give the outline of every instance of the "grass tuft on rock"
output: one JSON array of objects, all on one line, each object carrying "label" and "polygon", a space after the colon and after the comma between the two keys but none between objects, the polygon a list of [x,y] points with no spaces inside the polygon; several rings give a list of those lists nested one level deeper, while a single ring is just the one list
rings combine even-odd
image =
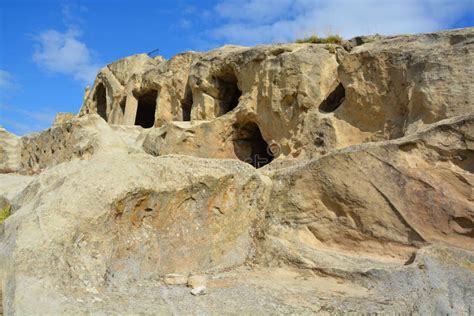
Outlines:
[{"label": "grass tuft on rock", "polygon": [[315,35],[311,35],[311,36],[300,39],[298,39],[294,42],[299,43],[304,43],[325,44],[338,44],[338,45],[342,44],[343,40],[341,36],[337,35],[331,35],[327,37],[319,37]]},{"label": "grass tuft on rock", "polygon": [[11,205],[8,205],[1,209],[0,210],[0,224],[2,224],[5,220],[7,218],[11,215]]}]

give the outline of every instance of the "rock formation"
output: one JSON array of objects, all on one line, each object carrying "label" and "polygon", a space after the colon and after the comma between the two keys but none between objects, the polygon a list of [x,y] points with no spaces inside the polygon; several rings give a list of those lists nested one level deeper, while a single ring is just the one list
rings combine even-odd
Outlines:
[{"label": "rock formation", "polygon": [[0,226],[0,276],[5,314],[135,313],[213,314],[228,313],[379,313],[470,314],[474,308],[474,28],[429,34],[358,38],[339,44],[282,44],[252,47],[225,46],[206,53],[186,52],[167,60],[142,54],[128,57],[102,68],[76,116],[62,112],[48,130],[21,138],[0,129],[0,197],[13,213]]}]

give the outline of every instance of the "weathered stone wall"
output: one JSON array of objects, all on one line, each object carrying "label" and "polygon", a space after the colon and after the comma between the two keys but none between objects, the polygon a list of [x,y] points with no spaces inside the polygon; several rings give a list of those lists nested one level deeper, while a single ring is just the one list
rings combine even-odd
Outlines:
[{"label": "weathered stone wall", "polygon": [[[337,119],[348,123],[362,133],[369,133],[372,140],[397,138],[413,132],[426,125],[447,118],[471,112],[474,108],[474,52],[470,48],[474,42],[473,30],[460,30],[441,33],[391,37],[378,40],[356,47],[348,54],[339,54],[339,62],[338,75],[346,90],[346,98],[343,105],[334,114]],[[348,138],[344,133],[337,133],[343,138]]]},{"label": "weathered stone wall", "polygon": [[127,146],[98,115],[94,114],[79,118],[75,118],[53,126],[47,130],[40,133],[24,136],[18,145],[20,155],[18,172],[30,174],[37,173],[49,167],[75,159],[90,159],[92,156],[100,151],[122,151],[127,152]]},{"label": "weathered stone wall", "polygon": [[[153,117],[151,126],[143,127],[160,126],[164,121],[183,120],[183,104],[187,96],[187,79],[190,65],[197,53],[190,52],[178,55],[167,61],[160,57],[151,58],[144,54],[135,55],[122,59],[103,68],[99,73],[92,88],[87,94],[79,114],[97,113],[110,124],[133,125],[142,125],[136,119],[139,110],[140,102],[144,102],[143,107],[152,107],[149,112]],[[151,100],[147,100],[147,95],[152,95]]]},{"label": "weathered stone wall", "polygon": [[[310,262],[318,256],[317,250],[339,250],[348,253],[388,255],[395,257],[405,257],[416,248],[428,243],[443,243],[474,251],[474,210],[472,185],[473,181],[474,157],[472,134],[474,130],[474,113],[468,116],[443,121],[423,132],[395,140],[353,146],[345,150],[336,151],[321,158],[308,161],[294,167],[264,172],[273,180],[272,203],[268,216],[271,224],[269,231],[269,244],[276,238],[290,241],[290,250],[298,249]],[[278,244],[274,245],[277,253],[285,248],[278,249]],[[283,252],[283,257],[291,254]]]},{"label": "weathered stone wall", "polygon": [[[222,158],[225,151],[229,158],[235,158],[234,150],[227,149],[235,146],[238,133],[231,130],[237,125],[256,124],[266,144],[276,147],[279,158],[304,158],[317,157],[335,149],[369,141],[398,138],[418,130],[427,124],[473,111],[474,53],[469,49],[474,37],[471,28],[432,34],[386,37],[366,37],[358,47],[356,40],[344,46],[316,44],[288,44],[253,47],[227,46],[205,53],[186,53],[175,56],[171,60],[153,59],[145,55],[132,56],[109,65],[101,71],[79,114],[97,111],[97,101],[101,95],[98,90],[105,89],[106,110],[102,116],[111,124],[134,125],[139,114],[136,109],[156,106],[153,127],[164,127],[163,131],[151,133],[162,135],[178,121],[209,121],[209,124],[189,124],[187,130],[191,133],[206,134],[213,143],[201,144],[203,138],[193,137],[182,143],[149,138],[146,144],[148,152],[184,153],[193,154],[189,147],[199,147],[195,154],[199,156]],[[155,90],[153,101],[147,101],[145,94]],[[210,147],[226,148],[222,151],[202,148]]]}]

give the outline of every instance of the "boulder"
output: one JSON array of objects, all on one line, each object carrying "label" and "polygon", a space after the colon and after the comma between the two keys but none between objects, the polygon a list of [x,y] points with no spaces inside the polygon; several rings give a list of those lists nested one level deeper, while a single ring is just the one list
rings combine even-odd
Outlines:
[{"label": "boulder", "polygon": [[4,231],[0,236],[0,267],[4,279],[5,312],[27,313],[72,312],[80,310],[70,307],[69,299],[94,296],[109,287],[123,288],[126,284],[148,280],[158,280],[167,273],[215,272],[241,265],[252,258],[255,252],[257,235],[262,231],[264,212],[270,190],[269,180],[259,174],[249,165],[236,161],[223,161],[175,156],[154,157],[144,154],[110,153],[97,153],[88,160],[75,160],[49,168],[36,177],[13,201],[17,207],[4,224]]},{"label": "boulder", "polygon": [[309,267],[330,268],[335,265],[321,262],[322,253],[336,251],[340,253],[357,257],[397,259],[405,262],[415,249],[428,244],[440,244],[474,251],[474,209],[472,188],[474,183],[474,114],[441,121],[418,133],[395,140],[358,145],[335,151],[320,158],[307,161],[291,167],[270,169],[264,173],[272,179],[273,187],[271,198],[272,204],[267,217],[269,223],[268,242],[262,249],[273,249],[273,259],[279,253],[284,260]]}]

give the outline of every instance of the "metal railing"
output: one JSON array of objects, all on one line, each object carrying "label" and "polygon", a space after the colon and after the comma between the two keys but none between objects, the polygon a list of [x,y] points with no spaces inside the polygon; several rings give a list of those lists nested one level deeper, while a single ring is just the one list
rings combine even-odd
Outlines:
[{"label": "metal railing", "polygon": [[150,57],[152,57],[152,58],[157,56],[159,52],[159,49],[156,49],[146,54]]}]

